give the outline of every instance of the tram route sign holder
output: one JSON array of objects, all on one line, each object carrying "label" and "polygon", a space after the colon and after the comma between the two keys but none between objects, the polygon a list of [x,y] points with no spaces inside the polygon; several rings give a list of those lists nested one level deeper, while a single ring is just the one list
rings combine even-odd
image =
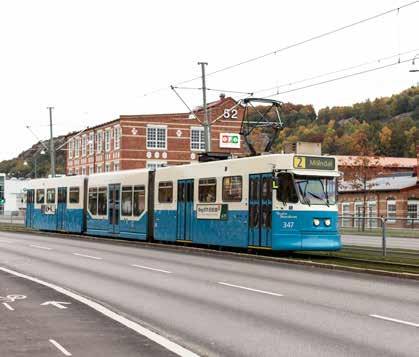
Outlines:
[{"label": "tram route sign holder", "polygon": [[302,169],[325,170],[335,170],[335,158],[329,157],[321,157],[301,156],[294,156],[293,165],[295,169]]}]

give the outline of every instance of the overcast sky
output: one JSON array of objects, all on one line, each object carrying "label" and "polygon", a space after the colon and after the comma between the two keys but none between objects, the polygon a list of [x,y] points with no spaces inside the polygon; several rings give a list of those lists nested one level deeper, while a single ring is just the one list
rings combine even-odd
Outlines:
[{"label": "overcast sky", "polygon": [[[14,157],[38,140],[24,127],[28,124],[42,140],[49,137],[47,106],[54,106],[54,135],[63,134],[114,119],[123,114],[159,113],[185,111],[185,107],[170,89],[143,96],[148,92],[201,75],[197,61],[208,61],[208,72],[251,58],[405,4],[410,0],[370,0],[312,1],[308,0],[238,1],[216,0],[199,1],[81,0],[0,0],[0,121],[1,125],[0,160]],[[280,91],[294,88],[397,61],[397,57],[326,77],[298,84],[283,86],[309,77],[408,51],[418,50],[401,58],[408,59],[419,53],[419,3],[400,11],[321,39],[209,77],[206,84],[211,88],[252,92],[260,89],[278,86]],[[390,95],[418,83],[419,73],[409,73],[412,66],[410,62],[371,73],[277,96],[279,100],[314,105],[317,110],[327,105],[345,105],[371,98]],[[197,90],[181,90],[181,94],[192,108],[201,104],[202,94]],[[209,92],[209,100],[217,99],[219,92]],[[200,88],[200,80],[185,85]],[[276,90],[259,93],[267,96]]]}]

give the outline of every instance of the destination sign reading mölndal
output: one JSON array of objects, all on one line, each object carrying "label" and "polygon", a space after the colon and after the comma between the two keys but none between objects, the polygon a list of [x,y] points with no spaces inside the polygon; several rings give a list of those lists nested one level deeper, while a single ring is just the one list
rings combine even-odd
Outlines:
[{"label": "destination sign reading m\u00f6lndal", "polygon": [[294,168],[297,169],[304,169],[327,170],[334,170],[335,168],[335,160],[334,158],[326,157],[319,157],[299,156],[295,156],[293,162]]}]

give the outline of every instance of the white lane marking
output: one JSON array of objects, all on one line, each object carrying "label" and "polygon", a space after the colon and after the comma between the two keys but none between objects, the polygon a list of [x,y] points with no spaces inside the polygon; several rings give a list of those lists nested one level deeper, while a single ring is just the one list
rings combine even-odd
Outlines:
[{"label": "white lane marking", "polygon": [[169,274],[173,273],[172,272],[165,270],[153,268],[139,265],[133,264],[131,265],[134,267],[135,267],[143,269],[155,271],[164,273]]},{"label": "white lane marking", "polygon": [[377,315],[373,314],[368,316],[373,317],[375,318],[389,321],[403,324],[415,327],[419,327],[419,324],[406,321],[392,318],[379,315]]},{"label": "white lane marking", "polygon": [[93,309],[131,329],[176,354],[183,357],[200,357],[199,355],[177,344],[137,323],[126,318],[112,311],[100,304],[68,290],[58,286],[24,274],[0,266],[0,270],[13,275],[26,279],[53,289],[60,293],[65,295],[88,306]]},{"label": "white lane marking", "polygon": [[66,356],[71,356],[73,355],[64,348],[64,347],[54,340],[53,339],[49,339],[49,342],[52,344]]},{"label": "white lane marking", "polygon": [[32,247],[40,249],[48,250],[52,250],[53,249],[48,247],[36,245],[30,245],[30,247]]},{"label": "white lane marking", "polygon": [[11,311],[14,311],[15,309],[11,307],[8,303],[3,303],[4,306]]},{"label": "white lane marking", "polygon": [[218,282],[218,284],[219,284],[231,287],[242,289],[255,292],[261,293],[274,296],[282,297],[284,295],[276,293],[267,291],[250,288],[242,286],[231,284],[223,282]]},{"label": "white lane marking", "polygon": [[60,309],[67,309],[67,307],[63,305],[68,305],[72,304],[68,302],[50,301],[46,301],[46,302],[39,304],[42,306],[47,306],[49,305],[54,306]]},{"label": "white lane marking", "polygon": [[73,255],[74,255],[87,258],[99,260],[103,259],[101,257],[97,257],[83,254],[79,253],[73,253]]}]

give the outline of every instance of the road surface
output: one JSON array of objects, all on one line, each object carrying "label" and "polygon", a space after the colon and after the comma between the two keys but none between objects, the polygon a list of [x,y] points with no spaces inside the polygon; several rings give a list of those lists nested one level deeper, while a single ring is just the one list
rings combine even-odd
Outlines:
[{"label": "road surface", "polygon": [[[370,247],[382,247],[382,237],[372,236],[348,235],[342,235],[342,241],[343,245],[369,246]],[[388,237],[386,240],[386,244],[387,248],[400,249],[404,249],[419,250],[419,238],[406,238]]]},{"label": "road surface", "polygon": [[[201,253],[192,253],[166,248],[153,248],[142,245],[125,245],[99,241],[88,241],[5,232],[0,234],[0,267],[6,267],[70,289],[102,303],[117,312],[202,356],[416,356],[419,350],[419,284],[415,281],[335,271]],[[63,335],[55,338],[67,338],[64,330]]]}]

